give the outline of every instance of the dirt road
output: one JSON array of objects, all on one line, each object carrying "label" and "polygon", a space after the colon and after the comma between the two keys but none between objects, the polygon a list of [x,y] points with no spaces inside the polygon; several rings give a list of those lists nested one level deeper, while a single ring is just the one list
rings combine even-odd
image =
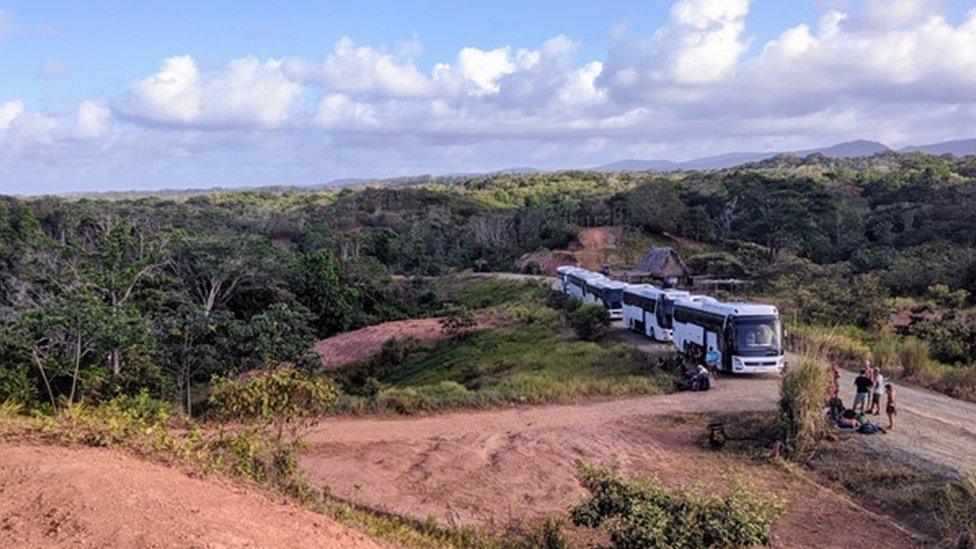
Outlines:
[{"label": "dirt road", "polygon": [[[899,454],[901,459],[944,471],[957,473],[976,472],[976,404],[965,402],[923,389],[894,384],[899,400],[896,428],[884,435],[863,437],[864,443],[890,454]],[[841,396],[846,405],[851,406],[854,396],[854,381],[856,374],[844,371],[841,380]],[[887,426],[887,416],[870,416],[883,427]]]},{"label": "dirt road", "polygon": [[[708,487],[727,488],[732,480],[757,482],[788,501],[789,514],[777,524],[775,532],[778,546],[840,546],[870,539],[895,547],[913,546],[914,541],[883,522],[868,520],[866,512],[833,492],[796,478],[775,467],[743,460],[735,461],[701,448],[701,425],[676,425],[668,414],[692,411],[764,410],[776,405],[777,378],[736,378],[723,381],[715,392],[645,397],[575,405],[528,407],[405,418],[330,419],[319,426],[307,439],[311,451],[302,461],[313,482],[330,486],[335,494],[370,506],[422,520],[431,517],[448,524],[477,524],[489,527],[502,526],[516,520],[564,513],[584,494],[575,477],[578,460],[617,464],[625,474],[656,474],[671,484],[702,482]],[[862,524],[855,533],[848,525]]]},{"label": "dirt road", "polygon": [[338,547],[380,547],[363,535],[349,530],[326,517],[294,506],[274,501],[261,493],[219,480],[191,478],[178,470],[150,463],[107,449],[42,446],[4,442],[0,447],[0,547]]},{"label": "dirt road", "polygon": [[[615,463],[627,474],[656,474],[672,483],[701,482],[727,487],[728,477],[755,479],[789,501],[789,515],[775,527],[778,544],[835,546],[872,540],[888,540],[891,546],[913,545],[911,538],[892,534],[894,527],[866,517],[867,512],[834,493],[791,476],[773,467],[755,463],[736,463],[732,472],[729,461],[700,447],[701,425],[675,425],[669,415],[682,412],[718,412],[772,410],[777,406],[779,380],[777,376],[721,378],[717,389],[707,393],[684,393],[581,404],[511,408],[487,411],[468,411],[410,418],[343,418],[326,420],[308,438],[310,453],[302,461],[313,482],[330,485],[337,495],[377,508],[420,519],[431,517],[451,524],[503,525],[514,519],[564,512],[583,494],[574,474],[578,460]],[[889,435],[863,436],[864,443],[944,468],[976,470],[976,406],[922,390],[900,387],[901,406],[899,427]],[[619,330],[613,335],[650,351],[661,352],[661,347],[639,336]],[[844,373],[843,388],[853,387],[853,374]]]}]

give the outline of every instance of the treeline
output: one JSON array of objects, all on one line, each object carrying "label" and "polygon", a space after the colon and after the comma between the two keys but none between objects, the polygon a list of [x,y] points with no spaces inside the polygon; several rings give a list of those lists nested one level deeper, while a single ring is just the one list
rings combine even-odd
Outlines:
[{"label": "treeline", "polygon": [[[428,284],[396,281],[390,275],[438,275],[460,270],[511,270],[524,252],[567,247],[580,226],[614,224],[649,233],[671,233],[708,244],[687,260],[700,271],[753,278],[762,290],[800,297],[791,309],[802,321],[870,326],[886,322],[891,295],[915,299],[908,307],[919,326],[904,328],[943,342],[956,361],[973,361],[971,348],[950,343],[972,335],[969,310],[976,285],[976,171],[973,160],[914,155],[882,155],[868,160],[776,159],[742,169],[664,174],[572,172],[494,175],[354,190],[312,192],[268,191],[222,192],[185,198],[87,199],[0,199],[0,401],[12,398],[56,406],[81,399],[99,399],[144,388],[192,406],[194,390],[215,374],[229,375],[287,361],[311,369],[313,340],[363,325],[435,311],[440,304]],[[926,315],[923,308],[952,302],[953,314]]]}]

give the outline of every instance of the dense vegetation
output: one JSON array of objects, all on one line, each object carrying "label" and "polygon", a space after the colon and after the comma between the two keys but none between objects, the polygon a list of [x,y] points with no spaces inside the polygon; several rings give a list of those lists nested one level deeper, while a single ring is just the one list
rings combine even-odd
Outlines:
[{"label": "dense vegetation", "polygon": [[704,488],[671,489],[655,478],[626,480],[613,470],[583,464],[580,473],[582,485],[590,492],[590,498],[572,509],[572,520],[577,525],[603,528],[609,535],[613,547],[624,548],[638,547],[655,548],[682,547],[750,547],[768,545],[772,539],[772,521],[784,511],[783,504],[762,490],[739,487],[724,495],[707,494]]},{"label": "dense vegetation", "polygon": [[[871,338],[912,336],[933,362],[956,366],[954,375],[969,376],[976,356],[973,298],[976,283],[976,159],[888,154],[865,159],[779,158],[739,169],[659,175],[574,172],[493,175],[338,191],[248,191],[170,198],[0,199],[0,398],[53,408],[81,400],[98,401],[141,391],[180,402],[189,412],[202,399],[213,375],[230,376],[287,362],[310,371],[316,360],[308,353],[314,339],[375,322],[439,312],[455,300],[439,291],[436,281],[408,277],[441,275],[460,270],[511,270],[524,252],[567,247],[580,226],[622,225],[631,233],[679,235],[705,244],[688,261],[701,271],[755,280],[752,292],[771,295],[799,323],[818,325],[852,324]],[[462,345],[477,346],[476,336]]]}]

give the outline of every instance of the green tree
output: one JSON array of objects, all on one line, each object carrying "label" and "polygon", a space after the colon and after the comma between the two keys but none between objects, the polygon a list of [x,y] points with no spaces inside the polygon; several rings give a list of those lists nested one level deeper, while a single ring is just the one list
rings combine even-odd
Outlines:
[{"label": "green tree", "polygon": [[282,363],[293,363],[307,367],[313,366],[314,360],[311,350],[316,338],[310,323],[315,319],[303,306],[290,306],[285,303],[276,303],[263,312],[252,317],[245,330],[247,335],[245,339],[248,351],[255,367],[275,366]]},{"label": "green tree", "polygon": [[313,326],[320,337],[325,337],[344,330],[353,325],[358,315],[357,303],[359,296],[357,290],[343,282],[341,266],[329,250],[324,250],[303,254],[293,263],[290,270],[292,290],[297,300],[315,316]]}]

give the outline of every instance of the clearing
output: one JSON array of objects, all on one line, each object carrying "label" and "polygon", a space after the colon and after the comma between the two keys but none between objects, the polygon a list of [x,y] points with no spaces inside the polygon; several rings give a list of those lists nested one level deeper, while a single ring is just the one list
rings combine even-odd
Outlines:
[{"label": "clearing", "polygon": [[[369,326],[356,330],[341,333],[318,342],[315,346],[315,351],[321,358],[321,364],[327,370],[333,370],[345,364],[361,361],[379,352],[387,340],[413,338],[426,343],[442,340],[448,337],[442,330],[439,317],[393,321]],[[485,329],[499,325],[501,320],[482,311],[475,313],[477,325],[475,329]]]},{"label": "clearing", "polygon": [[99,448],[50,446],[7,441],[0,444],[0,546],[13,547],[380,547],[361,533],[349,530],[329,518],[290,504],[281,503],[258,491],[222,480],[193,478],[176,469],[144,461],[117,451]]},{"label": "clearing", "polygon": [[[917,540],[885,518],[879,518],[835,492],[796,477],[775,466],[702,450],[703,425],[682,424],[673,417],[686,412],[719,413],[773,410],[777,405],[779,378],[771,377],[722,377],[716,390],[706,393],[683,393],[580,404],[508,408],[488,411],[466,411],[421,417],[371,418],[334,418],[323,421],[307,438],[311,451],[301,460],[313,483],[331,486],[336,495],[371,507],[422,520],[432,516],[445,524],[476,524],[496,528],[518,519],[563,513],[584,494],[574,475],[578,460],[617,463],[625,474],[656,474],[670,483],[703,482],[708,486],[728,486],[729,479],[753,479],[788,501],[789,513],[776,524],[776,544],[836,546],[859,543],[866,539],[898,547],[916,545]],[[976,406],[922,390],[899,386],[901,404],[898,429],[893,433],[862,438],[866,443],[941,468],[976,471]],[[620,330],[615,335],[647,350],[662,347]],[[852,386],[853,374],[844,372],[843,387]]]}]

